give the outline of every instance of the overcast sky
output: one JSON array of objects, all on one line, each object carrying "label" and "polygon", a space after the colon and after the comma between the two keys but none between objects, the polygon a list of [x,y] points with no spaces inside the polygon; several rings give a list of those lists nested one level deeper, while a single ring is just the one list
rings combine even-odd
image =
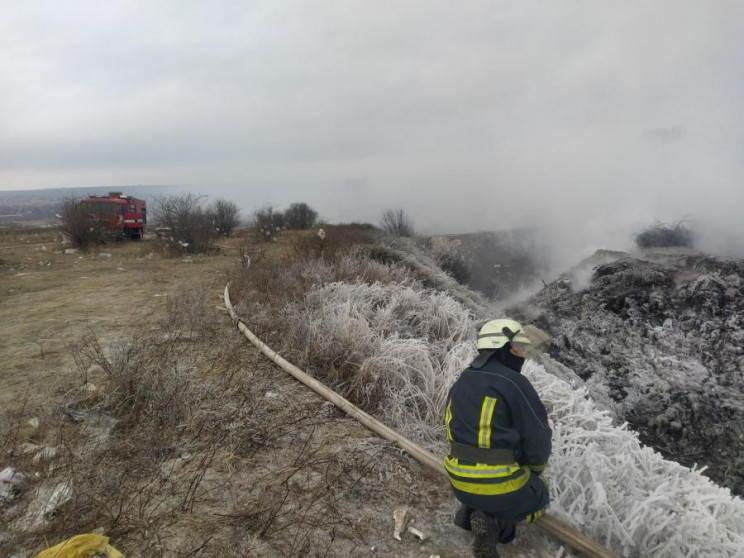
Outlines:
[{"label": "overcast sky", "polygon": [[560,232],[567,246],[605,244],[656,218],[671,221],[687,217],[704,229],[714,214],[717,238],[733,242],[744,236],[744,1],[529,1],[497,2],[320,0],[103,2],[1,1],[0,6],[0,189],[139,184],[186,184],[202,192],[232,197],[247,211],[263,204],[306,200],[330,220],[376,220],[384,207],[404,206],[423,230],[460,231],[541,224]]}]

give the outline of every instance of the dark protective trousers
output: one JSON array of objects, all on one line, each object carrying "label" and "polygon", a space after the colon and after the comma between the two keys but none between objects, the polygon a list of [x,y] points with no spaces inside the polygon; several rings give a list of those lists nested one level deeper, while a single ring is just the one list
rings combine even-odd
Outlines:
[{"label": "dark protective trousers", "polygon": [[463,492],[453,488],[456,498],[465,506],[473,510],[480,510],[499,520],[502,530],[501,542],[505,543],[510,541],[514,535],[515,525],[524,520],[530,515],[546,507],[550,501],[548,488],[539,476],[532,474],[528,482],[520,489],[514,492],[501,495],[491,496],[479,495]]}]

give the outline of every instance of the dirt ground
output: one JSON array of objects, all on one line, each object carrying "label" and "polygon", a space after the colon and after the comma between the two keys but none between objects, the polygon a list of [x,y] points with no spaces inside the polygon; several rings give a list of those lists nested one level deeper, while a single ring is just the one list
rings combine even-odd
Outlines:
[{"label": "dirt ground", "polygon": [[[456,505],[445,482],[293,380],[259,353],[233,328],[219,298],[230,272],[237,264],[236,249],[244,239],[224,240],[222,252],[208,256],[167,257],[149,240],[98,246],[90,252],[65,253],[57,233],[49,230],[0,233],[0,427],[0,470],[12,465],[28,477],[23,489],[10,502],[0,500],[0,556],[29,557],[69,536],[96,529],[112,537],[110,542],[128,556],[353,556],[468,557],[470,536],[450,523]],[[82,391],[110,383],[100,366],[79,366],[80,340],[93,335],[106,355],[121,340],[138,336],[157,338],[179,363],[188,362],[185,373],[190,384],[216,385],[210,404],[188,403],[203,415],[217,418],[202,423],[196,434],[188,428],[165,448],[152,442],[152,456],[135,444],[154,432],[127,427],[127,414],[118,414],[112,434],[90,451],[82,442],[62,458],[77,466],[55,467],[54,455],[34,460],[23,456],[23,444],[50,445],[52,433],[82,431],[100,407],[88,406],[85,417],[71,422],[61,414]],[[195,286],[205,289],[209,331],[174,332],[163,325],[163,316],[174,313],[167,301]],[[62,482],[74,472],[73,497],[32,529],[23,522],[49,482]],[[516,544],[504,549],[501,556],[555,556],[558,545],[548,546],[536,528],[524,528]],[[427,535],[422,542],[408,532],[401,543],[393,539],[393,510],[408,507],[413,525]],[[197,438],[211,428],[228,434],[220,447],[199,445]],[[112,478],[119,479],[118,514],[107,506],[113,495]],[[134,472],[155,475],[134,486],[128,476]],[[93,458],[98,468],[86,476],[79,471]],[[148,469],[128,467],[127,461],[155,464]],[[41,417],[42,428],[28,425],[34,417]],[[153,494],[152,500],[135,499],[133,495]]]}]

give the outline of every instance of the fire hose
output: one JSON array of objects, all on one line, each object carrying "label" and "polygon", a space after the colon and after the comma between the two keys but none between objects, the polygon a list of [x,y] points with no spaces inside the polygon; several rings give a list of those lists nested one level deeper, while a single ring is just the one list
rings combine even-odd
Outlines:
[{"label": "fire hose", "polygon": [[[394,443],[417,460],[443,476],[448,476],[441,459],[393,430],[357,407],[344,398],[285,359],[263,342],[240,320],[230,301],[229,282],[224,291],[224,302],[230,317],[246,338],[271,360],[296,379],[332,403],[341,410],[384,439]],[[620,558],[617,554],[603,547],[565,522],[545,512],[540,519],[533,523],[542,530],[575,550],[580,552],[591,558]]]}]

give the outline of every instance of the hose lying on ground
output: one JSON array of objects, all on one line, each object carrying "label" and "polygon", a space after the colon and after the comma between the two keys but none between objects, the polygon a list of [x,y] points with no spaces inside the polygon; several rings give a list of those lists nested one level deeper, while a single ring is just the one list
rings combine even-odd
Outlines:
[{"label": "hose lying on ground", "polygon": [[[409,440],[360,409],[320,382],[286,360],[257,337],[238,317],[230,301],[229,284],[225,287],[224,298],[225,305],[233,321],[244,335],[248,339],[269,358],[299,381],[335,405],[347,414],[383,438],[394,443],[420,462],[443,476],[448,477],[441,459]],[[566,523],[548,514],[545,514],[534,524],[567,545],[591,558],[619,558],[618,555],[596,543]]]}]

